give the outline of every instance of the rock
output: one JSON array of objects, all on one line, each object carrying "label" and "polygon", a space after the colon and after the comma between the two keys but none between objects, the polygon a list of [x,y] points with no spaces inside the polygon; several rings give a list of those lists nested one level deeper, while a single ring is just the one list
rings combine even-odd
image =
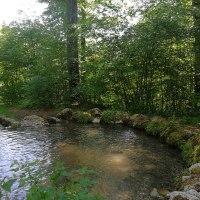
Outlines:
[{"label": "rock", "polygon": [[92,123],[96,124],[100,124],[101,118],[97,117],[95,117],[92,121]]},{"label": "rock", "polygon": [[123,124],[123,121],[122,120],[118,120],[118,121],[113,122],[116,124]]},{"label": "rock", "polygon": [[40,126],[45,126],[50,124],[43,118],[36,115],[31,115],[33,116],[27,116],[22,120],[21,124],[23,127],[30,126],[35,126],[33,127],[37,126],[35,127]]},{"label": "rock", "polygon": [[71,120],[73,115],[73,112],[71,108],[65,108],[65,109],[61,111],[61,112],[57,114],[57,118],[64,120]]},{"label": "rock", "polygon": [[193,175],[189,176],[184,176],[187,178],[183,178],[182,176],[182,182],[179,188],[179,190],[182,190],[187,191],[193,189],[194,189],[199,192],[200,192],[200,177],[197,175]]},{"label": "rock", "polygon": [[162,189],[158,189],[158,192],[162,197],[166,198],[169,193],[170,193],[169,190],[168,190],[164,188],[160,188]]},{"label": "rock", "polygon": [[21,126],[20,122],[19,122],[15,120],[4,116],[0,116],[0,123],[1,125],[6,127],[9,126],[13,127],[17,127]]},{"label": "rock", "polygon": [[80,111],[76,112],[73,114],[73,120],[77,122],[84,123],[91,123],[93,119],[93,118],[90,113],[86,112],[83,112]]},{"label": "rock", "polygon": [[180,129],[179,131],[168,133],[168,137],[166,137],[166,143],[172,146],[177,146],[179,141],[182,141],[184,138],[184,131],[183,133]]},{"label": "rock", "polygon": [[61,120],[55,117],[52,117],[49,116],[45,117],[45,118],[49,124],[54,124],[62,122],[61,121]]},{"label": "rock", "polygon": [[190,190],[195,190],[195,186],[193,185],[188,185],[184,186],[184,191],[186,192]]},{"label": "rock", "polygon": [[164,200],[164,196],[163,198],[158,192],[157,188],[153,188],[153,189],[150,194],[150,196],[157,199]]},{"label": "rock", "polygon": [[182,182],[183,182],[190,179],[192,177],[190,176],[182,176]]},{"label": "rock", "polygon": [[148,121],[149,123],[149,118],[147,116],[140,114],[136,114],[132,116],[131,116],[129,121],[129,125],[135,128],[136,128],[140,129],[145,130],[147,126]]},{"label": "rock", "polygon": [[117,111],[115,114],[115,124],[120,124],[127,123],[129,120],[129,114],[127,112],[123,112]]},{"label": "rock", "polygon": [[197,164],[192,165],[189,169],[190,174],[196,175],[200,175],[200,163],[195,163]]},{"label": "rock", "polygon": [[196,191],[194,190],[190,190],[186,192],[175,191],[168,194],[167,196],[169,200],[200,200],[200,194]]},{"label": "rock", "polygon": [[101,117],[101,113],[102,114],[99,108],[95,108],[91,109],[87,112],[91,114],[91,116],[96,117],[94,118],[98,117]]},{"label": "rock", "polygon": [[195,146],[194,147],[193,156],[193,160],[196,162],[200,162],[200,144]]},{"label": "rock", "polygon": [[70,106],[70,108],[75,109],[79,108],[80,106],[80,102],[76,101],[77,102],[73,102]]}]

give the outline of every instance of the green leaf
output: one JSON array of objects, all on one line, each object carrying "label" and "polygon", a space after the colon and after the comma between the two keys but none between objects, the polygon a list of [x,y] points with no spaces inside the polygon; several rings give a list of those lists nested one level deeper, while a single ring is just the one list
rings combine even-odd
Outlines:
[{"label": "green leaf", "polygon": [[68,177],[72,174],[66,171],[62,171],[60,175],[66,177]]},{"label": "green leaf", "polygon": [[15,183],[17,179],[12,179],[8,181],[3,184],[2,187],[5,191],[10,192],[11,192],[11,188],[14,183]]},{"label": "green leaf", "polygon": [[14,168],[10,170],[16,172],[19,171],[19,168]]},{"label": "green leaf", "polygon": [[21,179],[23,180],[20,180],[19,185],[20,189],[22,186],[23,188],[26,183],[25,180]]}]

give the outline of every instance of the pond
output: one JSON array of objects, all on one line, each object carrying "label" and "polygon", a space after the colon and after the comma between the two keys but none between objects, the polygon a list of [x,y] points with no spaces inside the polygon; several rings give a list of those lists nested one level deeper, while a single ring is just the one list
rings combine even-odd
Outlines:
[{"label": "pond", "polygon": [[[69,168],[74,168],[87,167],[96,170],[98,177],[98,182],[94,190],[105,196],[109,200],[151,200],[150,193],[153,188],[162,188],[173,189],[174,183],[174,178],[183,167],[183,163],[179,152],[159,142],[158,139],[153,138],[140,131],[118,125],[114,126],[94,125],[85,125],[69,123],[67,124],[52,125],[48,127],[36,128],[20,128],[16,130],[5,129],[0,131],[0,178],[11,175],[10,166],[14,160],[24,160],[30,162],[38,159],[42,160],[47,159],[47,166],[57,161],[61,161]],[[19,200],[25,199],[25,193],[22,191],[18,191],[17,198]],[[15,199],[11,194],[10,198],[14,200]]]}]

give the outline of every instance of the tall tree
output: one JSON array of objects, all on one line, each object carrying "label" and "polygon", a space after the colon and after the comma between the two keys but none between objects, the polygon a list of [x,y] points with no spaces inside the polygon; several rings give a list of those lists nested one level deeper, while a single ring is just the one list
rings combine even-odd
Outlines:
[{"label": "tall tree", "polygon": [[67,67],[69,75],[69,89],[71,101],[77,101],[79,97],[77,90],[77,85],[78,87],[80,77],[79,72],[78,50],[78,34],[77,30],[78,16],[78,9],[77,0],[66,0],[67,6]]},{"label": "tall tree", "polygon": [[200,1],[198,0],[194,0],[192,1],[193,5],[194,11],[193,17],[194,15],[194,40],[195,38],[194,45],[194,50],[195,58],[194,62],[195,78],[195,92],[199,97],[200,95]]}]

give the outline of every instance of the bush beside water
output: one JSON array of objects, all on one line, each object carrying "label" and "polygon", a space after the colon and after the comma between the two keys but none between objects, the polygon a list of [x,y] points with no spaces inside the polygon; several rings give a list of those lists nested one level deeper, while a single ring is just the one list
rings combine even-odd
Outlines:
[{"label": "bush beside water", "polygon": [[61,162],[57,162],[54,166],[43,168],[44,162],[39,162],[38,160],[28,163],[18,163],[16,160],[11,166],[11,171],[17,173],[12,176],[14,177],[6,177],[0,180],[0,200],[3,195],[9,200],[9,194],[12,190],[13,184],[17,183],[19,188],[24,188],[24,190],[29,186],[26,196],[26,200],[73,200],[106,200],[98,194],[91,193],[91,187],[96,183],[95,176],[95,172],[84,168],[76,170],[68,171]]}]

